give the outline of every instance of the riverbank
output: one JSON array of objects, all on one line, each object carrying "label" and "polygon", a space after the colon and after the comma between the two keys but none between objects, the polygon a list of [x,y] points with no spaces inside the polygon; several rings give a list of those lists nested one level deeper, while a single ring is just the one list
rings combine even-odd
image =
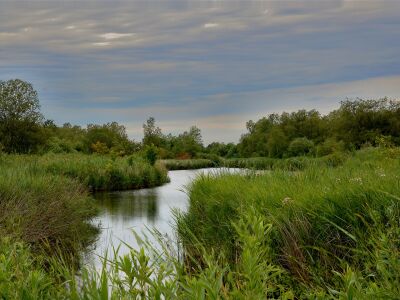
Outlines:
[{"label": "riverbank", "polygon": [[343,152],[338,152],[321,157],[294,157],[282,159],[263,157],[241,158],[230,158],[214,157],[214,159],[171,159],[159,160],[156,164],[164,167],[169,170],[184,170],[216,167],[231,168],[242,168],[256,170],[275,170],[296,171],[303,170],[313,165],[321,166],[336,167],[343,164],[351,154]]},{"label": "riverbank", "polygon": [[205,275],[211,282],[211,267],[215,276],[221,276],[222,281],[209,291],[222,297],[247,296],[254,299],[270,297],[321,298],[377,298],[394,299],[400,296],[399,282],[400,266],[400,176],[400,149],[366,149],[357,152],[338,168],[332,168],[322,165],[312,165],[300,172],[292,173],[276,171],[249,177],[226,175],[221,177],[207,176],[198,179],[190,188],[190,207],[188,213],[180,217],[178,229],[187,254],[186,267],[197,279]]},{"label": "riverbank", "polygon": [[45,268],[27,243],[16,244],[6,240],[0,243],[0,251],[7,259],[0,261],[7,277],[15,279],[6,283],[9,298],[21,298],[21,291],[34,290],[42,298],[105,298],[109,295],[116,299],[158,298],[175,299],[198,299],[202,297],[228,299],[302,298],[325,299],[351,298],[395,299],[399,297],[400,252],[400,204],[400,152],[398,148],[388,149],[365,149],[349,156],[337,167],[327,164],[312,164],[300,171],[273,170],[264,174],[248,172],[245,176],[228,174],[209,175],[198,178],[189,188],[190,206],[188,213],[178,216],[178,231],[185,250],[185,261],[179,260],[168,243],[163,243],[161,252],[155,261],[151,251],[132,249],[120,258],[112,260],[108,269],[105,264],[100,274],[84,267],[80,272],[82,288],[78,289],[72,271],[53,261]]},{"label": "riverbank", "polygon": [[[12,155],[0,154],[0,271],[0,298],[11,299],[20,298],[24,290],[30,295],[35,295],[35,285],[39,296],[31,298],[33,299],[44,297],[40,289],[48,292],[47,284],[56,285],[65,275],[65,271],[74,273],[74,269],[79,268],[81,254],[95,239],[99,229],[91,225],[91,219],[97,215],[96,205],[89,191],[134,189],[158,186],[168,181],[167,171],[161,167],[154,167],[139,159],[117,158],[106,156],[75,154],[40,155]],[[2,278],[9,278],[4,283]]]}]

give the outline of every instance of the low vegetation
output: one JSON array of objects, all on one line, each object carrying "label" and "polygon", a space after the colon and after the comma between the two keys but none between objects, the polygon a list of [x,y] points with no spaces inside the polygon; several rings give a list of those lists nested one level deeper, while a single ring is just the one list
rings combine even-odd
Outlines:
[{"label": "low vegetation", "polygon": [[90,244],[94,237],[97,229],[91,226],[88,222],[97,214],[93,201],[89,196],[85,187],[78,181],[64,176],[49,174],[34,160],[15,156],[0,156],[0,237],[7,237],[13,241],[20,241],[29,245],[36,254],[42,253],[58,255],[57,250],[68,255],[67,259],[78,261],[78,257],[83,249]]},{"label": "low vegetation", "polygon": [[300,172],[276,170],[266,173],[248,173],[244,176],[228,174],[202,176],[189,188],[190,198],[190,208],[187,214],[178,216],[178,230],[186,253],[183,260],[164,242],[162,250],[131,249],[131,253],[111,261],[105,260],[103,270],[99,273],[87,268],[81,269],[78,283],[72,271],[59,262],[50,260],[48,272],[37,266],[41,261],[26,242],[16,243],[3,238],[0,244],[0,266],[7,279],[2,281],[1,297],[21,298],[29,291],[40,298],[103,299],[109,297],[113,299],[197,299],[201,298],[242,299],[306,299],[398,299],[400,295],[398,283],[400,279],[400,179],[398,171],[400,164],[400,149],[365,149],[352,155],[339,167],[310,165]]},{"label": "low vegetation", "polygon": [[162,165],[169,170],[180,170],[197,169],[214,167],[218,167],[220,165],[219,164],[211,160],[207,159],[187,159],[183,160],[173,159],[168,159],[166,160],[160,160],[159,159],[158,164]]},{"label": "low vegetation", "polygon": [[[255,122],[246,123],[247,131],[237,144],[214,142],[205,147],[199,129],[195,126],[178,135],[164,134],[151,117],[143,124],[144,136],[141,144],[129,139],[124,126],[114,122],[99,125],[90,124],[85,128],[67,123],[59,126],[41,114],[38,95],[29,83],[17,79],[0,82],[0,299],[7,299],[233,299],[400,299],[400,263],[400,102],[388,99],[343,101],[338,109],[324,116],[314,110],[269,115]],[[106,257],[101,272],[80,266],[80,254],[91,244],[97,231],[90,222],[97,212],[90,191],[133,189],[157,186],[168,181],[167,170],[194,169],[207,167],[250,168],[245,174],[219,174],[199,177],[189,188],[190,204],[187,214],[177,214],[177,230],[184,255],[174,253],[175,247],[161,241],[161,251],[147,244],[146,249],[132,249],[128,255],[118,256],[111,262]],[[252,169],[270,171],[253,173]]]},{"label": "low vegetation", "polygon": [[[277,171],[245,177],[238,175],[204,176],[197,180],[190,189],[190,211],[179,218],[179,232],[184,244],[187,257],[186,266],[189,273],[204,277],[204,272],[209,269],[209,262],[203,253],[203,248],[214,255],[214,260],[223,279],[221,285],[213,291],[221,296],[229,295],[240,286],[242,295],[262,298],[287,297],[288,293],[297,298],[339,298],[343,297],[396,299],[400,296],[399,282],[400,260],[400,179],[399,175],[400,159],[400,149],[381,150],[377,149],[367,149],[357,153],[340,167],[334,168],[314,164],[299,172]],[[237,264],[248,260],[248,273],[236,281],[230,281],[227,270],[236,270]],[[253,244],[253,252],[243,247],[243,240]]]},{"label": "low vegetation", "polygon": [[95,191],[102,190],[120,190],[145,188],[158,186],[168,181],[167,170],[161,166],[152,166],[146,161],[138,157],[133,157],[125,158],[96,155],[74,154],[67,154],[59,155],[47,155],[38,157],[37,162],[43,169],[52,174],[65,176],[77,179],[90,189]]}]

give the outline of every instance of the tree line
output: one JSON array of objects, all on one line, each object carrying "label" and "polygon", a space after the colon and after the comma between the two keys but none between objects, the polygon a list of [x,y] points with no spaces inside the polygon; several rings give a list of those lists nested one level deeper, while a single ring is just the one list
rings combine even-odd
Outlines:
[{"label": "tree line", "polygon": [[42,153],[46,152],[63,153],[75,152],[124,155],[129,155],[142,150],[148,150],[159,158],[178,158],[182,159],[211,156],[234,157],[272,157],[279,158],[304,155],[321,156],[339,151],[359,149],[364,146],[392,145],[396,146],[400,145],[400,102],[384,98],[376,100],[365,100],[359,99],[342,101],[338,109],[324,116],[316,110],[301,110],[291,113],[271,114],[255,122],[251,120],[246,123],[247,132],[241,136],[239,144],[214,142],[204,147],[200,129],[194,126],[178,135],[166,134],[157,126],[154,118],[150,117],[143,125],[144,140],[137,142],[129,139],[125,127],[115,122],[99,125],[90,123],[86,128],[68,123],[58,126],[51,120],[46,120],[40,111],[38,94],[30,83],[17,79],[5,81],[0,81],[0,150],[9,153]]}]

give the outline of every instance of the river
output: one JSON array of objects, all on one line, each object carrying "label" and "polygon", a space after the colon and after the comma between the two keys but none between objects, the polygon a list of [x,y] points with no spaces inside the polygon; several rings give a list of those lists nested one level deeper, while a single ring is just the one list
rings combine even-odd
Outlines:
[{"label": "river", "polygon": [[113,247],[120,247],[118,255],[122,255],[128,253],[129,249],[124,243],[134,247],[139,247],[132,231],[133,229],[141,238],[145,235],[155,244],[155,238],[148,232],[148,228],[154,228],[173,241],[175,241],[174,220],[173,209],[177,209],[183,212],[187,210],[189,203],[188,195],[186,193],[186,187],[200,174],[227,172],[233,173],[241,171],[238,169],[230,169],[209,168],[205,169],[191,170],[168,171],[170,182],[162,186],[153,188],[137,190],[100,193],[95,194],[94,197],[99,207],[99,214],[94,221],[96,225],[100,226],[101,230],[93,249],[89,254],[86,259],[90,264],[94,264],[98,270],[101,265],[101,259],[107,251],[108,258],[113,259]]}]

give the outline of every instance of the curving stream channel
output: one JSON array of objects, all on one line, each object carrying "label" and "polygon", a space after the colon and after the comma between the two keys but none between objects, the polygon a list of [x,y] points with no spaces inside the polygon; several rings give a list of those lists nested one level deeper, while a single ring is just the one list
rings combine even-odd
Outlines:
[{"label": "curving stream channel", "polygon": [[94,264],[95,268],[100,268],[101,264],[101,259],[107,251],[107,258],[113,258],[113,247],[120,246],[119,255],[127,254],[130,250],[124,243],[134,247],[138,246],[132,230],[143,237],[145,233],[151,242],[156,240],[149,234],[147,228],[154,228],[170,239],[175,240],[173,208],[184,212],[187,210],[189,202],[188,196],[185,191],[186,187],[200,174],[227,172],[231,173],[240,172],[240,169],[234,169],[206,168],[208,169],[168,171],[170,182],[160,187],[146,189],[101,193],[95,194],[94,197],[99,205],[100,211],[94,222],[100,226],[101,231],[92,251],[86,258],[89,264]]}]

